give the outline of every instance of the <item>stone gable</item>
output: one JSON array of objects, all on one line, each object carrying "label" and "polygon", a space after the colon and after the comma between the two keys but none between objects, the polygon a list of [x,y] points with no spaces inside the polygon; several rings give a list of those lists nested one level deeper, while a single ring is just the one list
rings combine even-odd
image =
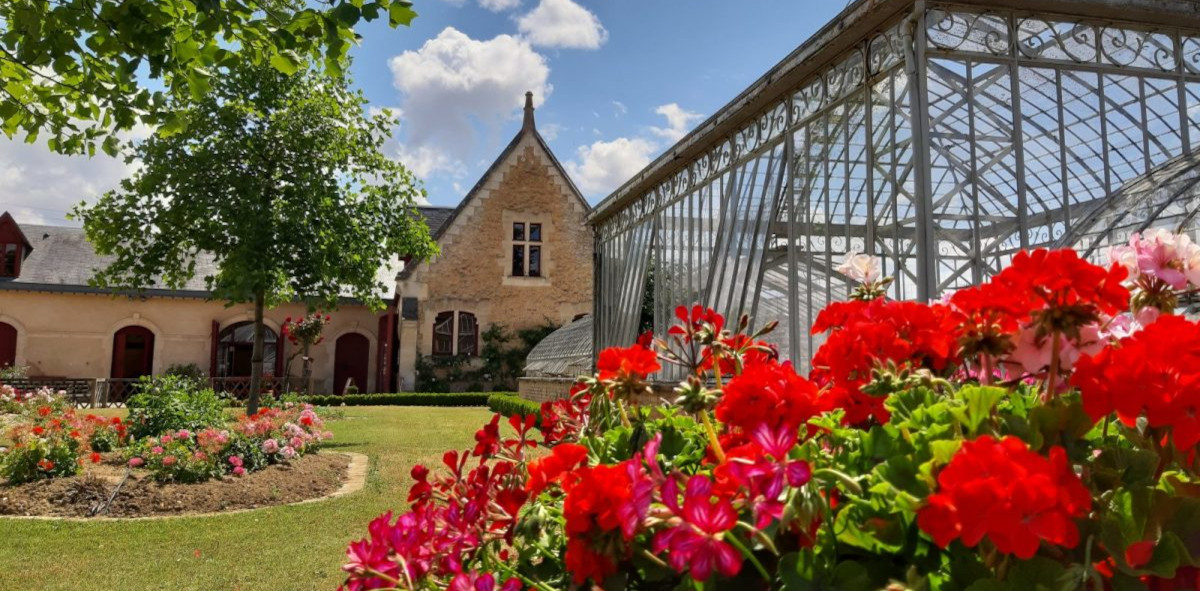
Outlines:
[{"label": "stone gable", "polygon": [[[416,354],[427,355],[432,351],[432,329],[435,316],[444,311],[469,312],[476,316],[481,333],[497,322],[513,330],[551,323],[564,325],[580,314],[591,312],[593,277],[592,268],[593,234],[586,222],[588,208],[534,132],[524,130],[501,162],[496,163],[444,231],[439,242],[441,254],[420,266],[399,284],[400,296],[419,298],[419,320],[404,323],[401,336],[401,377],[407,372]],[[541,223],[542,277],[512,277],[512,223]]]}]

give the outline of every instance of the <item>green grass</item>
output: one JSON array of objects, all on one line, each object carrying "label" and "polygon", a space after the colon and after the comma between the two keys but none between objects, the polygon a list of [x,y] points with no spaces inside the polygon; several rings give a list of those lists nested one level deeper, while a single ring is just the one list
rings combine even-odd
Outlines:
[{"label": "green grass", "polygon": [[365,537],[367,522],[388,509],[403,510],[413,464],[439,465],[443,451],[473,445],[473,434],[489,417],[487,410],[470,408],[386,407],[347,407],[344,418],[328,423],[335,436],[330,449],[360,452],[370,456],[370,471],[365,489],[344,498],[301,506],[271,508],[235,515],[138,522],[85,522],[0,520],[0,589],[79,590],[150,590],[333,591],[344,578],[340,570],[347,542]]}]

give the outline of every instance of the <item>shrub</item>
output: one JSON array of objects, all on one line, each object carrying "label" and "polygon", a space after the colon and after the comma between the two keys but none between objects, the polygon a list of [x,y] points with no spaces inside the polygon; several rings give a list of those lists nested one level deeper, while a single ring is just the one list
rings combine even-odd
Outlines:
[{"label": "shrub", "polygon": [[4,454],[0,467],[0,475],[13,484],[18,484],[46,478],[73,476],[80,471],[79,452],[81,447],[79,439],[60,433],[50,435],[27,438],[16,444]]},{"label": "shrub", "polygon": [[84,417],[84,421],[92,428],[88,439],[90,448],[97,452],[111,452],[126,444],[129,426],[118,417],[105,418],[89,414]]},{"label": "shrub", "polygon": [[28,377],[28,366],[9,365],[7,366],[0,367],[0,381],[24,379]]},{"label": "shrub", "polygon": [[175,376],[187,378],[194,380],[199,380],[205,377],[205,371],[198,365],[194,363],[187,363],[185,364],[172,364],[165,370],[164,374],[170,376]]},{"label": "shrub", "polygon": [[141,460],[130,465],[139,465],[151,471],[157,481],[163,482],[196,483],[220,476],[224,473],[223,451],[229,438],[228,431],[208,430],[209,436],[202,439],[199,435],[185,429],[172,433],[165,433],[160,436],[143,439],[130,449],[131,459],[135,457]]},{"label": "shrub", "polygon": [[196,381],[178,376],[160,376],[156,377],[143,377],[139,383],[138,394],[128,400],[130,431],[130,436],[138,439],[181,430],[198,431],[208,427],[220,426],[226,423],[225,404],[211,389],[201,387]]},{"label": "shrub", "polygon": [[285,463],[297,457],[318,450],[320,442],[333,436],[323,428],[323,422],[310,405],[293,405],[280,408],[265,408],[255,415],[241,417],[232,429],[205,428],[199,431],[184,429],[145,438],[130,447],[126,453],[130,466],[147,468],[160,482],[196,483],[227,474],[239,476],[262,469],[271,464]]},{"label": "shrub", "polygon": [[486,406],[491,393],[394,393],[390,394],[318,395],[298,397],[304,402],[318,406],[424,406],[457,407]]},{"label": "shrub", "polygon": [[541,404],[522,398],[518,395],[505,393],[497,393],[488,397],[487,404],[490,410],[507,417],[514,416],[540,415]]},{"label": "shrub", "polygon": [[71,406],[62,407],[47,403],[55,399],[36,396],[25,400],[20,421],[9,430],[7,436],[13,443],[12,447],[0,453],[0,476],[15,484],[45,478],[76,475],[85,453],[94,462],[100,459],[91,444],[98,431],[112,432],[112,437],[101,436],[101,445],[110,442],[121,443],[124,423],[92,416],[80,419]]}]

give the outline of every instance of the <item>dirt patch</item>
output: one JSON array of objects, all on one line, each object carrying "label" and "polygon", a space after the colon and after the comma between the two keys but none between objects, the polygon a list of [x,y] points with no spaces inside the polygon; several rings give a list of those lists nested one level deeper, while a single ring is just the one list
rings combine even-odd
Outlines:
[{"label": "dirt patch", "polygon": [[[239,478],[229,477],[197,484],[159,484],[147,471],[133,470],[128,479],[119,489],[105,517],[149,517],[233,511],[292,503],[326,496],[340,489],[347,478],[350,457],[335,452],[305,455],[288,465],[275,465]],[[44,480],[15,486],[0,483],[0,515],[71,517],[90,517],[94,508],[105,503],[127,471],[115,456],[99,464],[86,466],[82,474],[75,477]]]}]

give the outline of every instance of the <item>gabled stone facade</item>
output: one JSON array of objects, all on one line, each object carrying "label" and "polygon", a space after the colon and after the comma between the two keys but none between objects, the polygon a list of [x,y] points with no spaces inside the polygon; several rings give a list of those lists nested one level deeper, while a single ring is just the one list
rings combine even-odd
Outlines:
[{"label": "gabled stone facade", "polygon": [[[398,322],[398,376],[400,389],[413,388],[417,358],[435,354],[434,326],[441,313],[453,312],[453,355],[470,351],[470,331],[465,336],[459,331],[464,312],[476,323],[475,334],[480,335],[492,325],[501,324],[512,331],[549,324],[563,325],[592,310],[592,271],[593,233],[585,221],[591,210],[534,126],[531,95],[527,95],[525,123],[519,133],[435,234],[441,253],[429,261],[412,263],[398,278],[397,294],[402,303],[406,298],[411,312],[414,297],[416,312]],[[525,261],[523,274],[514,274],[514,246],[523,247],[524,258],[530,259],[535,245],[540,255],[539,276],[531,276],[530,260]],[[526,240],[514,241],[514,224],[522,224]],[[534,225],[540,229],[540,241],[531,240]],[[483,343],[476,341],[475,354]]]}]

